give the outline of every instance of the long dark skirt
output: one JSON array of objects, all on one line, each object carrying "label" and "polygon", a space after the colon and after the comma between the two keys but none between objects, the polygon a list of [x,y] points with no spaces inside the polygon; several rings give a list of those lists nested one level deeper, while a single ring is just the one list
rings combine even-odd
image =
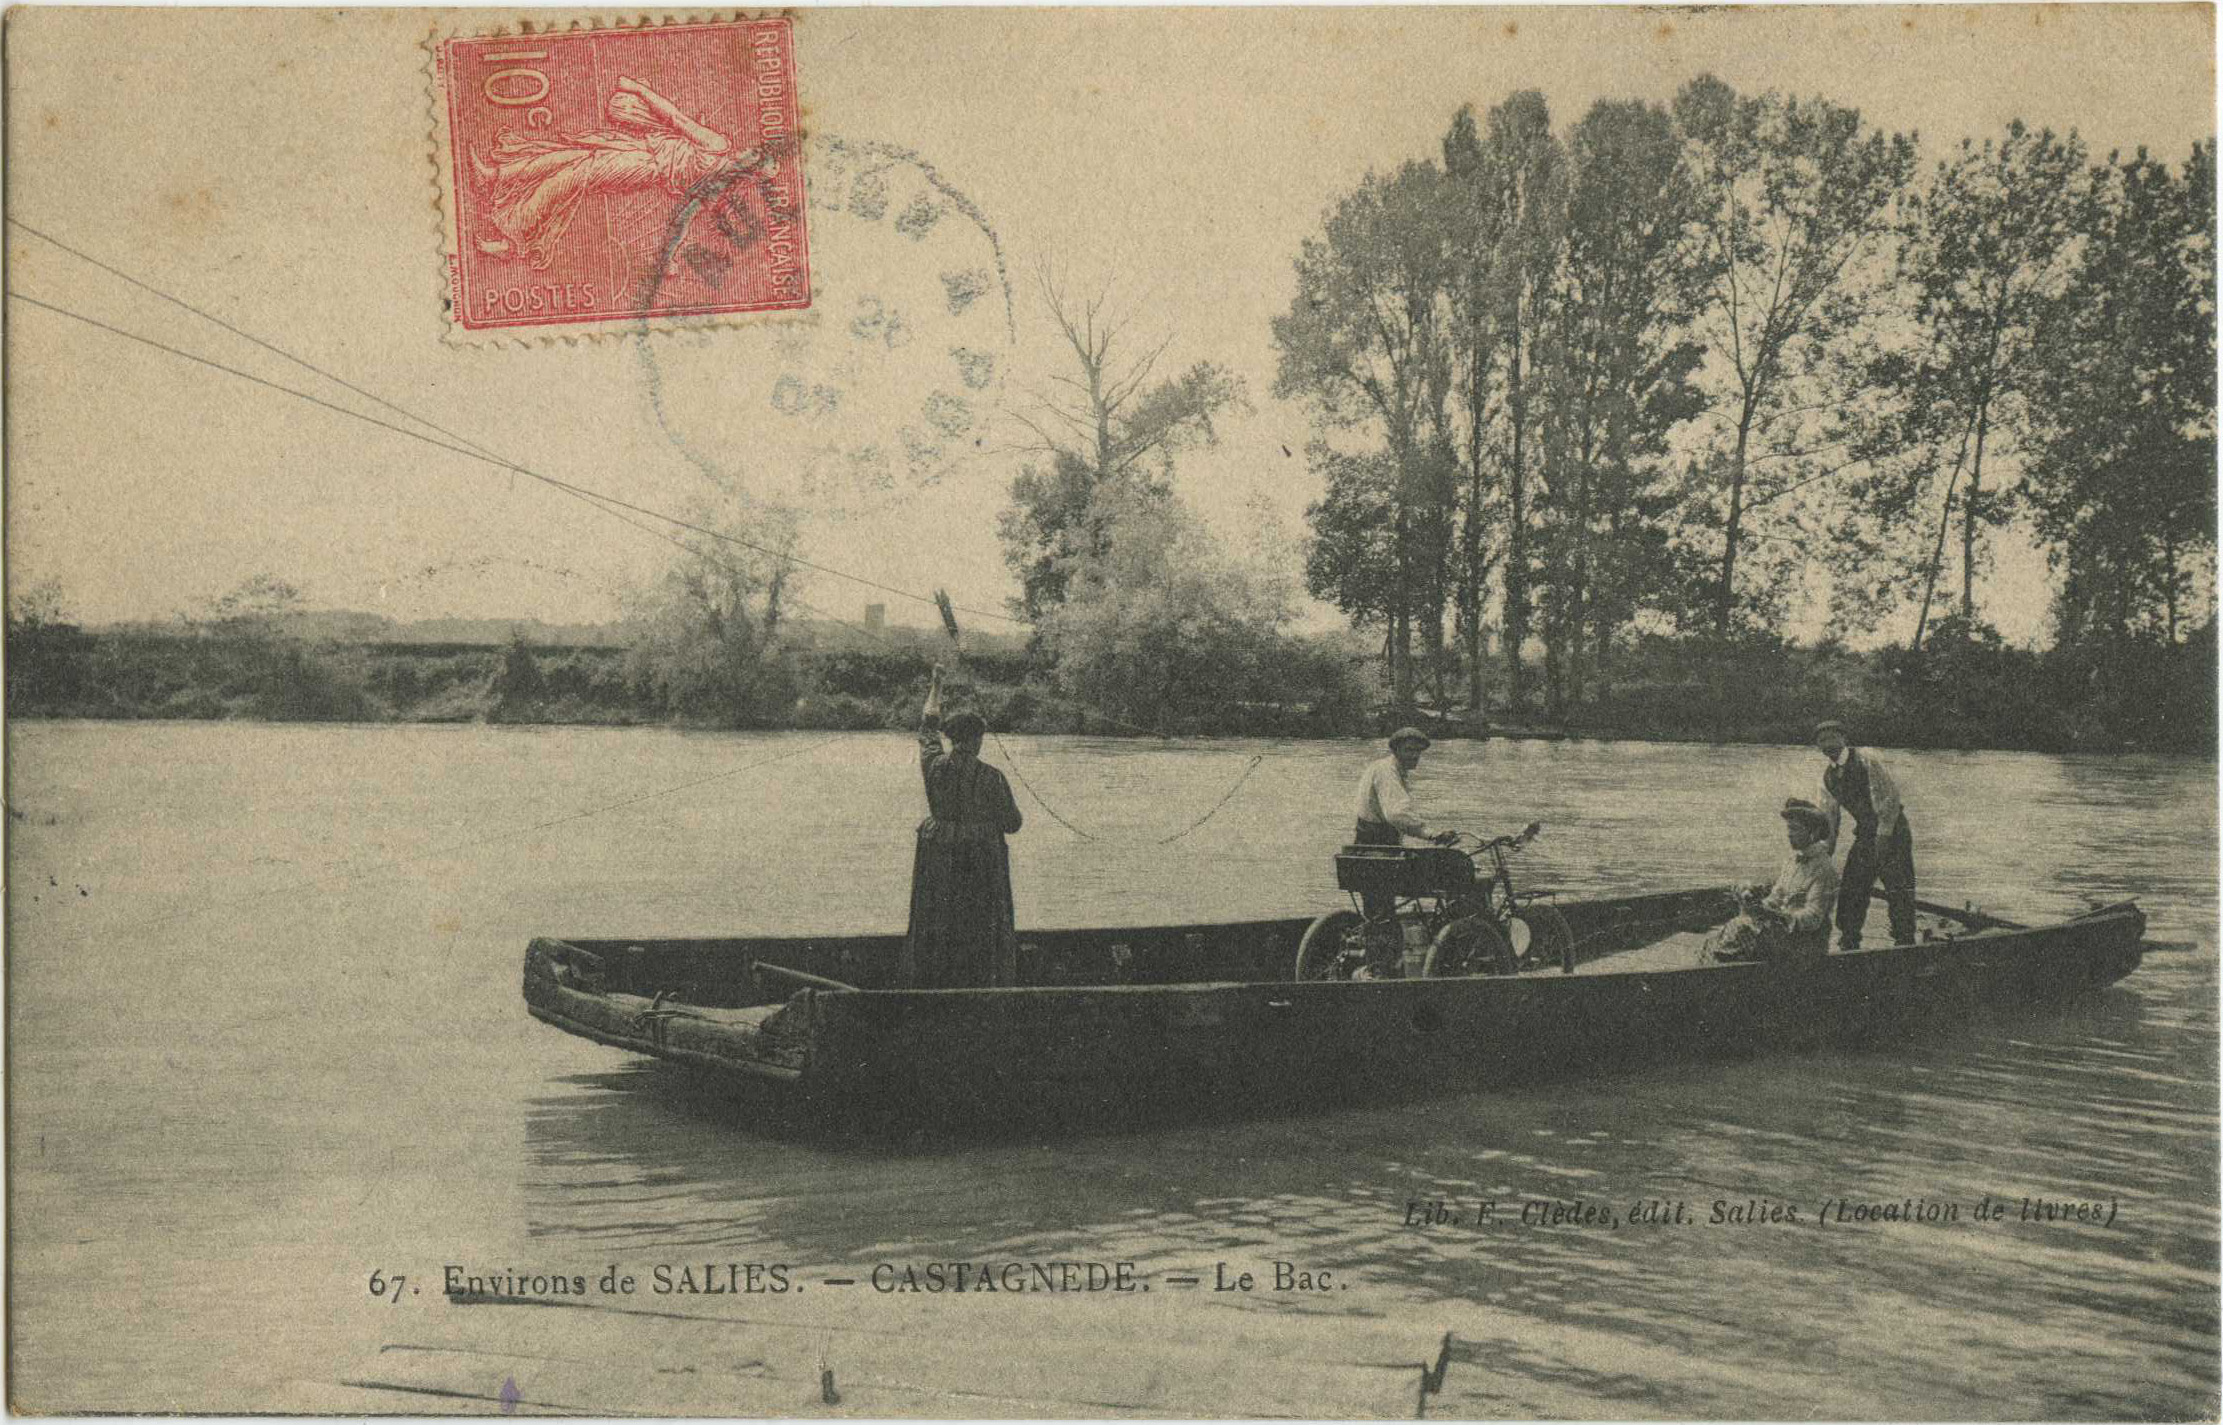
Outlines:
[{"label": "long dark skirt", "polygon": [[950,824],[928,818],[918,829],[908,930],[898,968],[899,984],[913,988],[1009,986],[1016,980],[1016,935],[1007,843],[999,829],[987,824]]}]

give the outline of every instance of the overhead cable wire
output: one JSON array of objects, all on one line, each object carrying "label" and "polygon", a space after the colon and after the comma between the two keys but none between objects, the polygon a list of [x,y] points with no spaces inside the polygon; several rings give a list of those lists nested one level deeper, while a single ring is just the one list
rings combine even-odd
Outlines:
[{"label": "overhead cable wire", "polygon": [[[137,334],[10,288],[8,295],[19,300],[311,402],[322,407],[540,481],[579,498],[596,500],[882,592],[922,603],[934,603],[933,598],[812,561],[533,470],[310,361],[11,216],[6,221],[26,233],[390,411],[445,438],[433,441],[417,432]],[[964,608],[963,613],[1023,626],[1025,620],[992,610]]]},{"label": "overhead cable wire", "polygon": [[[435,437],[10,288],[8,297],[105,332],[431,446],[537,480],[692,554],[707,555],[669,533],[626,516],[628,511],[713,539],[922,603],[936,603],[934,596],[917,594],[681,519],[600,491],[536,471],[350,381],[11,216],[6,221],[26,233],[429,430]],[[1025,776],[1000,733],[996,739],[1012,771],[1036,803],[1058,823],[1087,841],[1106,840],[1080,828],[1057,811]],[[1151,844],[1167,844],[1193,833],[1225,807],[1265,757],[1255,755],[1225,794],[1196,823]],[[793,605],[895,647],[894,641],[789,595]],[[1124,729],[1165,739],[1166,734],[1090,709],[1097,717]],[[1018,625],[1025,621],[991,611],[966,608],[961,611]]]}]

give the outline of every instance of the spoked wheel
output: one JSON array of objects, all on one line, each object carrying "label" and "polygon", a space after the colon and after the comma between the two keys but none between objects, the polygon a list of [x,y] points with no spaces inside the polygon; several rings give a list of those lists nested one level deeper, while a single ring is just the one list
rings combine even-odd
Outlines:
[{"label": "spoked wheel", "polygon": [[1324,913],[1309,926],[1300,940],[1292,979],[1302,982],[1347,978],[1345,950],[1363,945],[1363,919],[1356,911],[1345,909]]},{"label": "spoked wheel", "polygon": [[1432,943],[1424,962],[1423,976],[1429,978],[1455,977],[1481,974],[1508,975],[1515,971],[1513,952],[1503,936],[1487,918],[1477,915],[1456,920],[1443,928]]},{"label": "spoked wheel", "polygon": [[1537,968],[1556,964],[1565,973],[1573,973],[1575,937],[1563,914],[1553,906],[1539,903],[1524,907],[1515,918],[1525,925],[1528,933],[1528,946],[1521,958],[1524,968]]}]

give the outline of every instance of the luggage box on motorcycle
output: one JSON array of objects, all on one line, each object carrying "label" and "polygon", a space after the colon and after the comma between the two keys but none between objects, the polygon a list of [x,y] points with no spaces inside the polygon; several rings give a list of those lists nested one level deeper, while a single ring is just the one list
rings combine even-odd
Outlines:
[{"label": "luggage box on motorcycle", "polygon": [[1474,865],[1465,854],[1453,848],[1348,845],[1334,858],[1339,889],[1363,895],[1383,895],[1405,898],[1448,895],[1469,887],[1474,879]]}]

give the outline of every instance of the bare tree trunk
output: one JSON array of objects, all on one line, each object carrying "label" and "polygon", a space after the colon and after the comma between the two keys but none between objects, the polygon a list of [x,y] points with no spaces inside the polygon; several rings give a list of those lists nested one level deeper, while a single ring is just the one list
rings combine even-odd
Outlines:
[{"label": "bare tree trunk", "polygon": [[1397,574],[1393,623],[1392,676],[1392,697],[1394,705],[1401,711],[1412,705],[1413,683],[1411,663],[1410,611],[1412,602],[1409,551],[1409,518],[1400,496],[1395,533]]},{"label": "bare tree trunk", "polygon": [[1585,679],[1584,662],[1584,635],[1586,624],[1586,601],[1578,570],[1578,582],[1570,596],[1565,694],[1559,720],[1564,721],[1567,707],[1579,707],[1583,700]]},{"label": "bare tree trunk", "polygon": [[1508,517],[1503,619],[1507,676],[1507,706],[1516,718],[1526,698],[1521,660],[1529,620],[1528,557],[1524,480],[1526,399],[1523,390],[1522,338],[1517,318],[1511,339],[1509,362],[1509,402],[1512,430],[1510,461],[1507,473]]},{"label": "bare tree trunk", "polygon": [[1911,651],[1920,651],[1941,568],[1943,551],[1951,522],[1953,498],[1959,475],[1966,461],[1971,434],[1969,428],[1964,428],[1962,444],[1949,476],[1937,534],[1926,576],[1923,596],[1916,628],[1909,646]]},{"label": "bare tree trunk", "polygon": [[1978,533],[1981,470],[1988,427],[1988,403],[1978,408],[1973,458],[1970,469],[1970,485],[1964,501],[1962,538],[1963,571],[1962,614],[1972,632],[1976,624],[1977,614],[1974,598],[1976,546]]},{"label": "bare tree trunk", "polygon": [[1594,663],[1596,678],[1593,708],[1610,715],[1614,694],[1614,654],[1616,631],[1612,620],[1600,620],[1593,628]]},{"label": "bare tree trunk", "polygon": [[1476,419],[1470,439],[1470,509],[1464,533],[1463,601],[1466,624],[1464,631],[1467,663],[1469,705],[1477,719],[1482,715],[1485,695],[1483,666],[1481,522],[1484,491],[1480,454],[1480,422]]},{"label": "bare tree trunk", "polygon": [[2174,652],[2178,646],[2179,608],[2179,565],[2175,532],[2171,524],[2164,522],[2163,543],[2166,566],[2164,585],[2166,616],[2167,646]]},{"label": "bare tree trunk", "polygon": [[1564,708],[1564,669],[1566,630],[1563,612],[1556,612],[1546,619],[1545,653],[1546,713],[1548,721],[1556,722],[1562,719]]},{"label": "bare tree trunk", "polygon": [[1730,503],[1725,528],[1725,541],[1717,608],[1717,632],[1725,636],[1730,630],[1734,606],[1734,575],[1740,537],[1748,443],[1756,405],[1748,395],[1740,417],[1730,474]]}]

